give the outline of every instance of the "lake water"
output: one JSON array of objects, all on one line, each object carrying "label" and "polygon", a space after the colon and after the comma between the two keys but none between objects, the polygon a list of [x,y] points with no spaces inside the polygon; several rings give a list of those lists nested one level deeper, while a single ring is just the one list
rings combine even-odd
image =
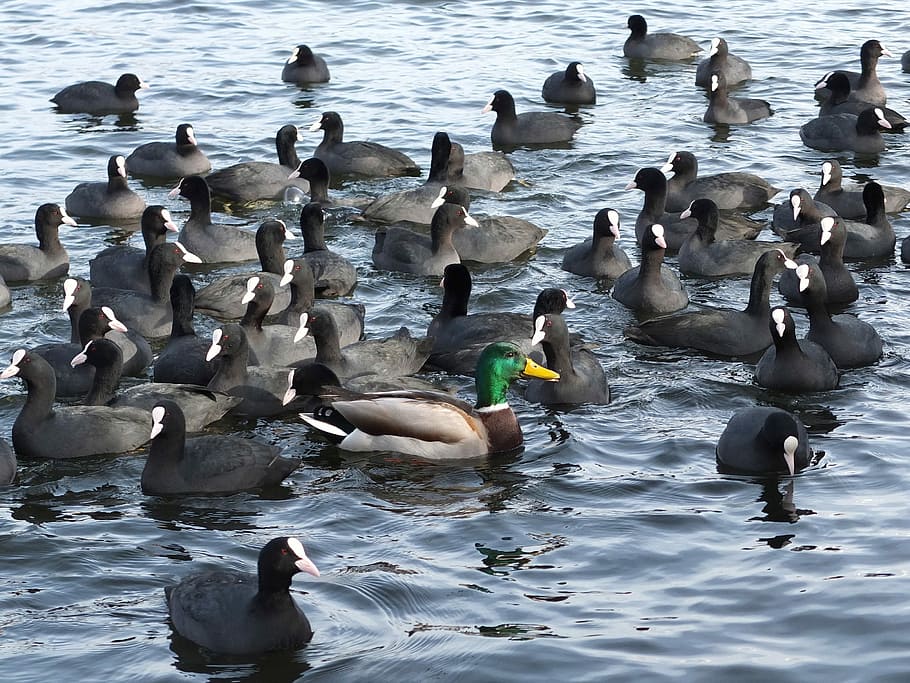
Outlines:
[{"label": "lake water", "polygon": [[[277,492],[160,500],[140,493],[141,456],[20,463],[19,485],[0,491],[0,678],[9,681],[51,680],[449,681],[567,680],[903,681],[910,675],[907,400],[910,383],[908,273],[899,260],[853,265],[862,296],[849,310],[877,327],[886,344],[878,365],[846,373],[836,391],[785,400],[753,384],[751,365],[636,346],[620,333],[635,317],[593,282],[560,270],[563,249],[588,237],[595,211],[612,205],[626,220],[621,244],[634,255],[632,228],[643,195],[622,190],[640,166],[659,166],[677,148],[694,151],[704,173],[751,169],[783,188],[817,188],[823,155],[801,145],[796,129],[815,114],[812,83],[831,67],[858,69],[859,45],[875,36],[896,55],[878,66],[893,109],[910,111],[910,74],[900,72],[899,55],[910,46],[907,11],[846,2],[795,9],[791,3],[644,3],[625,9],[599,3],[376,1],[278,3],[153,1],[138,3],[13,0],[0,18],[2,168],[1,240],[31,242],[37,205],[62,201],[77,182],[103,179],[107,157],[152,140],[171,140],[177,124],[188,121],[216,168],[247,159],[273,159],[275,131],[287,122],[306,128],[324,109],[341,112],[349,139],[367,138],[403,149],[427,170],[433,133],[444,129],[469,152],[489,149],[492,117],[479,112],[497,87],[512,91],[520,111],[544,108],[539,89],[547,74],[579,59],[598,88],[598,104],[579,113],[585,124],[569,148],[512,152],[519,179],[499,196],[476,196],[472,213],[518,215],[550,230],[534,257],[512,264],[476,268],[472,310],[530,310],[540,287],[566,287],[578,298],[568,326],[596,343],[614,393],[612,405],[560,411],[512,400],[527,438],[522,453],[481,463],[437,465],[385,454],[350,456],[314,437],[294,418],[222,426],[279,444],[307,461]],[[300,537],[323,577],[297,577],[292,590],[316,629],[305,649],[248,660],[213,656],[172,637],[162,587],[202,567],[252,568],[263,543],[283,533]],[[621,55],[630,13],[646,15],[652,29],[685,32],[705,46],[718,34],[753,65],[754,80],[740,91],[771,101],[775,115],[754,125],[717,131],[700,121],[707,101],[694,84],[695,63],[631,66]],[[716,474],[713,447],[732,411],[755,404],[779,404],[801,414],[824,464],[787,482],[768,483]],[[404,324],[422,333],[441,301],[437,280],[376,272],[370,264],[373,230],[342,210],[331,217],[329,245],[356,261],[361,279],[353,299],[366,304],[368,334],[382,337]],[[0,357],[5,367],[14,349],[67,337],[58,281],[13,288],[13,308],[0,317]],[[47,99],[65,85],[90,78],[112,81],[122,72],[134,71],[151,85],[132,120],[56,114]],[[878,161],[841,157],[846,179],[910,185],[910,142],[893,135]],[[332,82],[303,90],[279,80],[290,48],[304,41],[328,59]],[[75,274],[87,276],[90,255],[125,235],[111,226],[85,224],[60,231]],[[720,281],[685,280],[693,303],[741,307],[749,291],[746,278]],[[231,219],[252,225],[274,215],[297,227],[298,206],[267,203],[234,212]],[[11,379],[0,386],[0,433],[6,438],[24,398],[22,383]],[[404,178],[350,183],[332,190],[342,197],[373,196],[416,183]],[[161,186],[130,182],[150,203],[164,203],[182,223],[189,207]],[[910,233],[910,213],[892,218],[899,238]],[[308,134],[298,150],[306,157],[322,134]]]}]

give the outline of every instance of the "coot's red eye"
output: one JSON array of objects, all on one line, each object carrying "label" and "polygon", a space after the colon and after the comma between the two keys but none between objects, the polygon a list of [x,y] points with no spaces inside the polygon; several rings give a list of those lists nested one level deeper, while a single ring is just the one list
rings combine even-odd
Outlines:
[{"label": "coot's red eye", "polygon": [[283,555],[287,555],[288,553],[288,549],[286,548],[282,548],[281,550],[281,554]]}]

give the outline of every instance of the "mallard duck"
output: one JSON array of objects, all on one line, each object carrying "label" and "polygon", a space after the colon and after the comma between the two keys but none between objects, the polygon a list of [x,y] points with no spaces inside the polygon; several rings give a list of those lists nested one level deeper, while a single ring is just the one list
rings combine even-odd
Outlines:
[{"label": "mallard duck", "polygon": [[341,439],[340,448],[352,451],[376,451],[389,450],[435,460],[478,457],[511,450],[522,444],[523,436],[519,423],[507,400],[509,384],[520,376],[533,377],[554,381],[559,379],[559,374],[542,367],[524,355],[516,345],[508,342],[497,342],[487,346],[479,358],[475,372],[476,401],[474,405],[440,392],[416,391],[398,391],[360,394],[343,390],[336,391],[330,405],[310,415],[301,413],[301,418],[314,429]]},{"label": "mallard duck", "polygon": [[285,406],[296,400],[296,405],[311,405],[304,410],[309,411],[328,404],[319,397],[329,395],[338,387],[343,387],[351,392],[366,393],[397,391],[448,391],[446,388],[415,376],[404,376],[394,377],[384,376],[374,373],[365,374],[342,381],[334,371],[322,363],[311,361],[291,368],[288,374],[288,386],[282,401]]}]

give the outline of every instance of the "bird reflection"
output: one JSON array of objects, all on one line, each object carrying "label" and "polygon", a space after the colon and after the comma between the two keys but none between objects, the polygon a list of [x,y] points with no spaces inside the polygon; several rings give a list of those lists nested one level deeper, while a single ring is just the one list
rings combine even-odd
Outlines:
[{"label": "bird reflection", "polygon": [[729,141],[731,133],[731,127],[726,124],[718,124],[709,125],[709,129],[713,132],[710,136],[711,142],[718,143],[724,143]]},{"label": "bird reflection", "polygon": [[764,481],[762,485],[762,493],[758,500],[764,503],[762,510],[763,516],[752,517],[749,521],[759,521],[796,523],[801,516],[817,514],[811,509],[798,509],[794,501],[794,479],[788,479],[780,491],[780,480],[773,478]]},{"label": "bird reflection", "polygon": [[156,521],[162,528],[178,531],[188,527],[200,527],[208,530],[229,531],[257,530],[259,512],[254,508],[241,509],[237,507],[237,496],[217,497],[174,498],[150,496],[140,503],[145,516]]},{"label": "bird reflection", "polygon": [[[569,442],[571,438],[571,433],[564,425],[560,418],[560,414],[557,409],[551,406],[547,408],[546,418],[541,418],[540,422],[548,424],[548,435],[552,445],[563,445]],[[570,409],[576,407],[573,405],[568,405],[564,407]]]},{"label": "bird reflection", "polygon": [[524,488],[529,478],[518,469],[524,447],[488,458],[449,462],[428,460],[390,452],[380,456],[374,453],[361,454],[344,451],[333,444],[326,444],[318,455],[307,460],[311,466],[338,473],[356,469],[364,479],[361,489],[377,499],[374,505],[387,511],[408,515],[417,510],[432,510],[432,514],[455,517],[474,514],[481,511],[498,512],[511,508],[512,502]]},{"label": "bird reflection", "polygon": [[769,392],[761,404],[777,407],[793,413],[799,417],[806,427],[810,435],[825,434],[830,433],[840,426],[845,424],[846,420],[838,417],[828,406],[807,402],[804,396],[789,395],[777,392]]},{"label": "bird reflection", "polygon": [[474,547],[482,557],[482,566],[476,568],[480,571],[493,576],[506,576],[515,571],[533,568],[538,569],[551,569],[555,565],[533,561],[568,545],[568,538],[560,536],[549,536],[534,539],[540,541],[540,545],[532,546],[516,547],[509,549],[505,549],[489,547],[481,543],[475,543]]},{"label": "bird reflection", "polygon": [[628,59],[621,71],[624,78],[644,83],[649,75],[647,67],[647,61],[643,59]]},{"label": "bird reflection", "polygon": [[306,649],[269,652],[252,660],[239,656],[222,655],[201,648],[191,641],[172,631],[170,647],[175,656],[173,664],[177,670],[183,672],[208,674],[214,679],[253,683],[264,683],[274,681],[292,681],[298,679],[312,667],[305,658]]}]

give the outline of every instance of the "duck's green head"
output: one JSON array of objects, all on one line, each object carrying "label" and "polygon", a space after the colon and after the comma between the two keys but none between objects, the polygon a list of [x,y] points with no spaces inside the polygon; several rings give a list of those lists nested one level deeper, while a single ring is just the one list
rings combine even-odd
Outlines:
[{"label": "duck's green head", "polygon": [[560,378],[559,374],[541,366],[526,356],[516,344],[509,342],[496,342],[487,346],[480,355],[475,370],[475,382],[477,393],[477,407],[480,408],[507,402],[506,395],[510,383],[520,377],[534,377],[554,382]]}]

